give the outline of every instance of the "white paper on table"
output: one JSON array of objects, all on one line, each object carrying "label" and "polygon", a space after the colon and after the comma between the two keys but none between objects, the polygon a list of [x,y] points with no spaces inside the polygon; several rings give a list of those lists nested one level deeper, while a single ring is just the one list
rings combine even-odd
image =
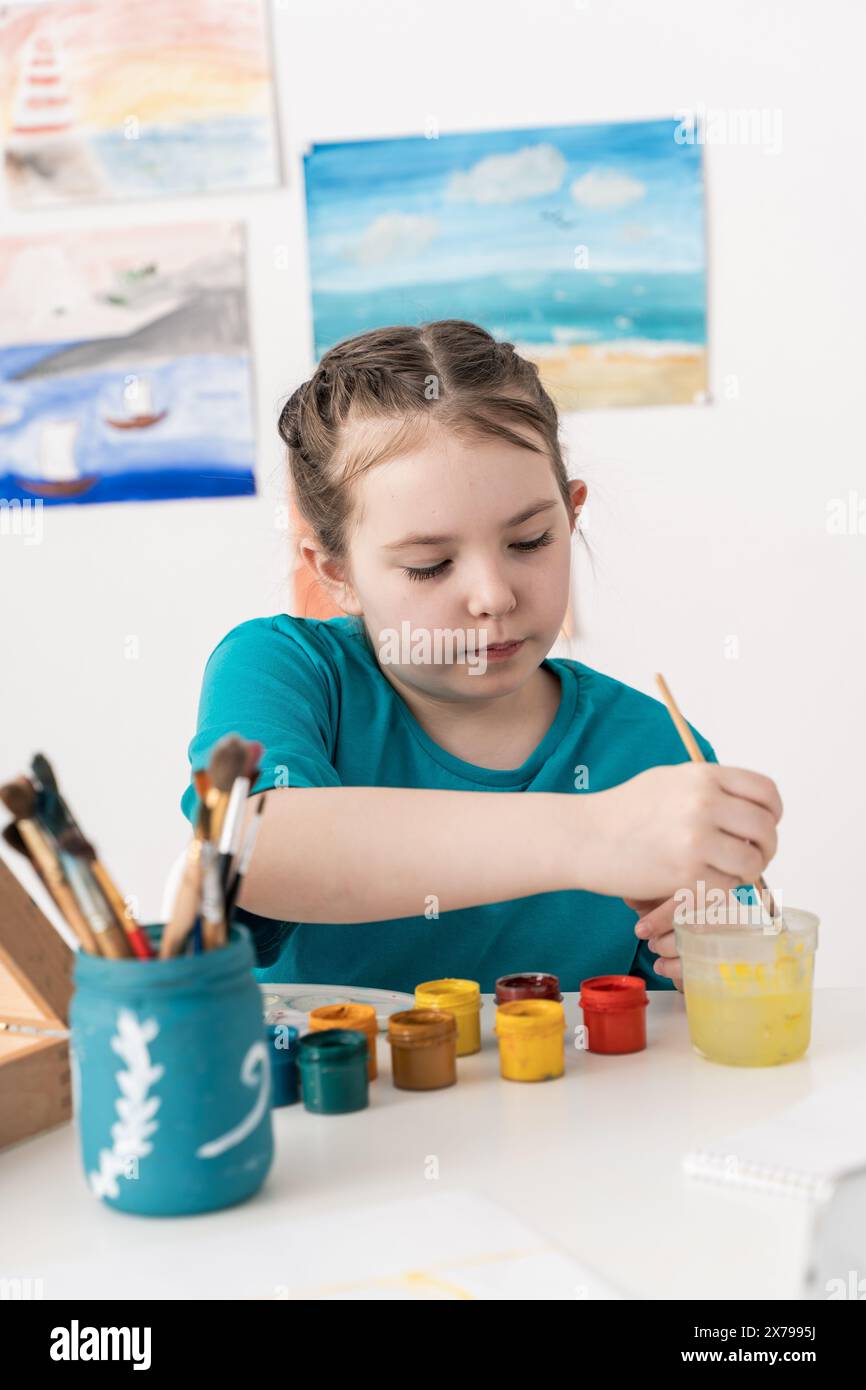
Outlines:
[{"label": "white paper on table", "polygon": [[[599,1300],[622,1299],[624,1295],[571,1256],[534,1231],[499,1204],[466,1190],[369,1206],[291,1224],[291,1266],[321,1270],[326,1278],[282,1287],[276,1297],[292,1299],[344,1300]],[[322,1254],[331,1250],[330,1268],[323,1268]]]}]

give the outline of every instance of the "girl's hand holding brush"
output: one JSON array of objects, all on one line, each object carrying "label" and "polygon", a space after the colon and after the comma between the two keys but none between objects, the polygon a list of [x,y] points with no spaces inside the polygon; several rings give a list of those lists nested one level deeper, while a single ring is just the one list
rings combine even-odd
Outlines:
[{"label": "girl's hand holding brush", "polygon": [[758,878],[777,851],[777,826],[782,814],[782,802],[774,782],[760,773],[703,762],[654,767],[615,787],[595,793],[600,833],[594,843],[591,889],[642,902],[662,903],[679,891],[699,883],[728,891]]}]

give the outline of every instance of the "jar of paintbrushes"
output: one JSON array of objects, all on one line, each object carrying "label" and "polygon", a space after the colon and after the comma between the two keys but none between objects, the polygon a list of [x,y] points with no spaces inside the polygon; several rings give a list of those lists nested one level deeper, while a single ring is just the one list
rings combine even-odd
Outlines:
[{"label": "jar of paintbrushes", "polygon": [[201,804],[177,896],[168,923],[142,926],[136,920],[62,796],[51,766],[41,754],[32,759],[31,773],[0,788],[0,795],[14,819],[2,831],[8,844],[27,855],[80,944],[74,968],[75,991],[70,1010],[73,1099],[86,1181],[96,1196],[117,1209],[148,1215],[182,1215],[234,1205],[258,1191],[270,1168],[273,1156],[270,1064],[259,988],[252,974],[254,954],[248,930],[231,922],[233,908],[251,853],[265,798],[259,800],[243,845],[241,828],[249,790],[257,775],[262,746],[232,737],[215,746],[207,771],[195,775]]}]

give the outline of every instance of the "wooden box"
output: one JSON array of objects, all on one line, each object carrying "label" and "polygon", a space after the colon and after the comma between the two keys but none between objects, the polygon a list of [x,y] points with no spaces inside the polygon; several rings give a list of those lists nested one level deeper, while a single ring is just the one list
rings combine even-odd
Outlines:
[{"label": "wooden box", "polygon": [[0,858],[0,1149],[70,1120],[72,1113],[68,1027],[68,1008],[73,989],[72,975],[75,953],[42,912],[5,862]]}]

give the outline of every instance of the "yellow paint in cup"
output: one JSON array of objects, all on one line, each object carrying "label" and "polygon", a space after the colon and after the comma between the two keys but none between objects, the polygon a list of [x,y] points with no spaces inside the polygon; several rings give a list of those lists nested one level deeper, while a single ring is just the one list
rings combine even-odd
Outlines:
[{"label": "yellow paint in cup", "polygon": [[457,1026],[457,1056],[471,1055],[481,1050],[480,1017],[481,1002],[479,983],[470,980],[450,978],[426,982],[415,986],[415,1007],[449,1012],[454,1016]]},{"label": "yellow paint in cup", "polygon": [[804,1055],[810,1043],[814,960],[819,921],[815,914],[786,908],[783,913],[788,930],[780,932],[753,926],[704,926],[689,922],[674,927],[678,953],[683,964],[683,982],[690,1037],[695,1048],[707,1059],[723,1064],[741,1066],[773,1066],[796,1060]]},{"label": "yellow paint in cup", "polygon": [[495,1030],[498,1039],[501,1076],[512,1081],[532,1082],[562,1077],[564,1070],[564,1036],[566,1025],[563,1005],[556,1001],[540,999],[524,999],[507,1002],[497,1008]]}]

